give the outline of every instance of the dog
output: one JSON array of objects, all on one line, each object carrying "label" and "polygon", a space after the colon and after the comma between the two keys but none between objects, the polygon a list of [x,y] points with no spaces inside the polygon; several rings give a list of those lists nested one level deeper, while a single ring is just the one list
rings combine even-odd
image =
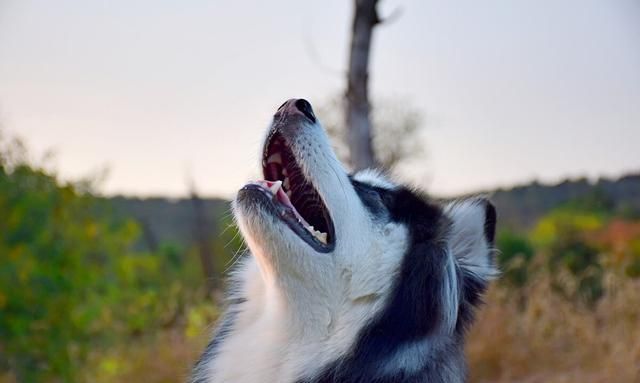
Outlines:
[{"label": "dog", "polygon": [[335,156],[325,133],[308,102],[303,99],[290,99],[276,111],[266,137],[261,155],[264,180],[251,182],[241,188],[232,204],[234,216],[250,252],[231,275],[226,310],[211,341],[194,368],[191,383],[235,382],[332,383],[463,382],[468,376],[463,350],[465,333],[489,283],[498,273],[494,262],[495,208],[485,199],[473,198],[440,205],[410,188],[396,184],[378,172],[369,169],[349,175]]}]

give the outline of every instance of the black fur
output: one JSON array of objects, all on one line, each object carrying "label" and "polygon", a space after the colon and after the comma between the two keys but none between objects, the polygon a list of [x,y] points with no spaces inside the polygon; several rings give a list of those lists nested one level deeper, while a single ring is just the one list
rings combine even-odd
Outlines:
[{"label": "black fur", "polygon": [[494,242],[495,238],[496,227],[497,217],[496,209],[489,201],[483,200],[485,204],[485,223],[484,227],[485,231],[485,236],[488,243],[492,246]]}]

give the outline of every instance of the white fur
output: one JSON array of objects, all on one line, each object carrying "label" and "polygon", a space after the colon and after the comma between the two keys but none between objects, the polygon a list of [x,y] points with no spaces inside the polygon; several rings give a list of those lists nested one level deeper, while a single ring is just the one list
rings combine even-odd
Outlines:
[{"label": "white fur", "polygon": [[458,277],[456,271],[457,266],[454,257],[450,255],[456,253],[448,252],[447,261],[445,273],[446,277],[444,280],[445,285],[443,298],[443,305],[445,308],[442,328],[440,330],[447,334],[452,334],[454,331],[458,316],[459,304],[460,298],[459,294],[460,292],[458,284],[459,284]]},{"label": "white fur", "polygon": [[460,266],[484,280],[492,280],[498,276],[498,271],[488,255],[492,250],[486,239],[484,228],[486,216],[485,207],[485,202],[481,199],[469,199],[458,201],[448,204],[445,208],[445,213],[449,216],[452,221],[452,230],[450,234],[450,242],[451,250],[454,255],[457,262]]},{"label": "white fur", "polygon": [[390,190],[396,188],[396,185],[387,178],[383,173],[376,169],[364,169],[354,174],[354,179],[358,181],[372,185],[378,187]]}]

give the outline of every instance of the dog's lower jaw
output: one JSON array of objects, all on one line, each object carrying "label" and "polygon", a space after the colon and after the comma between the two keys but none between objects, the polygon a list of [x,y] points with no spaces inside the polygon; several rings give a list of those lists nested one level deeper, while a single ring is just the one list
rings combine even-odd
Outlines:
[{"label": "dog's lower jaw", "polygon": [[[336,267],[337,260],[334,253],[319,253],[296,234],[274,213],[269,204],[262,199],[239,195],[232,205],[233,212],[240,230],[259,268],[260,274],[265,288],[271,290],[285,302],[288,311],[296,314],[289,325],[294,329],[301,331],[324,334],[333,314],[344,299],[344,277]],[[335,224],[340,228],[341,222]],[[338,243],[336,250],[341,247]]]}]

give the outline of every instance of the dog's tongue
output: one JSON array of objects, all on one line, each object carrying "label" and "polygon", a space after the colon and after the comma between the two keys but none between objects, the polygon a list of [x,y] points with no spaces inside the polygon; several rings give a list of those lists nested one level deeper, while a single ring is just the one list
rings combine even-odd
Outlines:
[{"label": "dog's tongue", "polygon": [[276,181],[258,180],[253,183],[260,185],[265,188],[270,190],[272,194],[274,194],[277,201],[285,206],[290,208],[294,213],[296,217],[306,228],[312,227],[298,212],[295,207],[291,202],[289,198],[282,188],[282,181]]}]

